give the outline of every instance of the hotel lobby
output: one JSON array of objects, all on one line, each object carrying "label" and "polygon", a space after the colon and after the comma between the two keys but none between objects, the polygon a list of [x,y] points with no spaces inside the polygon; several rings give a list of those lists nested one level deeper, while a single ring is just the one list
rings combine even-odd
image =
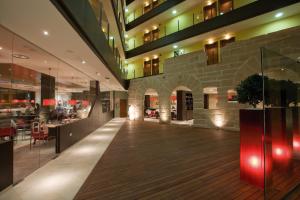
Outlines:
[{"label": "hotel lobby", "polygon": [[2,0],[0,4],[0,189],[0,200],[22,200],[151,199],[233,199],[296,200],[300,198],[300,0],[294,0],[123,0],[42,0],[38,1]]}]

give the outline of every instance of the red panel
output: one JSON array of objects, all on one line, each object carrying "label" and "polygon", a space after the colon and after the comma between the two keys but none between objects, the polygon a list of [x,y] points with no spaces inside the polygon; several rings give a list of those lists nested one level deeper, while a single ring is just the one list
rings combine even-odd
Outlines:
[{"label": "red panel", "polygon": [[76,105],[77,101],[73,99],[72,99],[67,102],[71,105]]},{"label": "red panel", "polygon": [[266,113],[266,130],[272,134],[272,154],[274,169],[278,171],[286,172],[290,170],[292,166],[292,153],[293,149],[292,128],[292,113],[291,109],[287,108],[269,108]]},{"label": "red panel", "polygon": [[56,100],[54,99],[43,99],[43,106],[52,106],[56,105]]},{"label": "red panel", "polygon": [[[264,187],[264,163],[266,163],[266,167],[267,177],[270,177],[271,169],[272,166],[271,161],[271,154],[267,155],[266,160],[264,160],[264,129],[263,110],[240,110],[240,178],[245,181],[249,183],[257,186],[263,189]],[[268,144],[270,139],[266,138]]]},{"label": "red panel", "polygon": [[83,106],[88,106],[89,105],[89,101],[87,100],[83,100],[82,102]]}]

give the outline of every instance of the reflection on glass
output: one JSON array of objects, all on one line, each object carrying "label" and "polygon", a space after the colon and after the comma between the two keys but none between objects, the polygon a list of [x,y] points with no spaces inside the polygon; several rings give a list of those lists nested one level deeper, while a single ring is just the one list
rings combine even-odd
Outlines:
[{"label": "reflection on glass", "polygon": [[13,141],[13,176],[14,182],[18,182],[55,157],[57,152],[56,146],[59,126],[69,123],[87,118],[91,109],[93,100],[89,92],[91,78],[82,72],[56,58],[48,53],[14,34],[4,28],[0,27],[0,45],[2,48],[0,55],[0,141]]},{"label": "reflection on glass", "polygon": [[282,197],[300,183],[300,168],[299,145],[298,146],[300,132],[299,119],[300,114],[299,109],[300,68],[300,64],[294,60],[267,49],[263,48],[262,51],[262,68],[264,76],[264,109],[265,117],[264,121],[265,127],[265,156],[272,161],[265,170],[265,194],[267,199],[271,198],[275,193],[279,196]]}]

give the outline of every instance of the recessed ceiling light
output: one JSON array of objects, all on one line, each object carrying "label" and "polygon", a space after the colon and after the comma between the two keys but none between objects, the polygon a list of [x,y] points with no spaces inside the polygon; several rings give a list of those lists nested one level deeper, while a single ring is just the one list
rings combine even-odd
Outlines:
[{"label": "recessed ceiling light", "polygon": [[175,49],[178,48],[178,45],[173,45],[174,50]]},{"label": "recessed ceiling light", "polygon": [[177,14],[177,12],[178,11],[174,10],[172,12],[173,15]]},{"label": "recessed ceiling light", "polygon": [[86,64],[86,61],[84,60],[83,59],[81,63],[83,64]]},{"label": "recessed ceiling light", "polygon": [[43,31],[43,35],[48,36],[49,34],[49,32],[45,30]]},{"label": "recessed ceiling light", "polygon": [[0,46],[0,50],[2,50],[4,48]]},{"label": "recessed ceiling light", "polygon": [[279,18],[283,16],[283,12],[278,12],[280,13],[276,13],[275,16],[277,18]]},{"label": "recessed ceiling light", "polygon": [[22,59],[29,59],[29,57],[25,55],[19,54],[13,54],[14,59],[15,58]]},{"label": "recessed ceiling light", "polygon": [[214,40],[213,39],[209,39],[208,42],[208,44],[213,44],[214,42]]},{"label": "recessed ceiling light", "polygon": [[224,39],[229,40],[231,38],[230,34],[226,34],[224,38]]},{"label": "recessed ceiling light", "polygon": [[125,10],[125,12],[128,12],[129,11],[127,7]]}]

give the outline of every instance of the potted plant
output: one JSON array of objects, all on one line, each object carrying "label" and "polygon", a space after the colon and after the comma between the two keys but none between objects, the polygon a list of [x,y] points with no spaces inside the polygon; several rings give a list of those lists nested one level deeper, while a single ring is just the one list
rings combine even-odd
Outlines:
[{"label": "potted plant", "polygon": [[257,105],[263,102],[264,96],[263,85],[268,79],[267,77],[263,77],[257,74],[255,74],[248,77],[239,84],[236,89],[238,102],[244,104],[248,104],[252,106],[252,108],[240,110],[240,178],[245,181],[249,183],[257,186],[264,189],[264,164],[267,163],[269,169],[271,166],[271,154],[267,156],[265,161],[264,150],[264,115],[262,107],[257,109]]}]

